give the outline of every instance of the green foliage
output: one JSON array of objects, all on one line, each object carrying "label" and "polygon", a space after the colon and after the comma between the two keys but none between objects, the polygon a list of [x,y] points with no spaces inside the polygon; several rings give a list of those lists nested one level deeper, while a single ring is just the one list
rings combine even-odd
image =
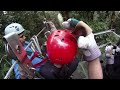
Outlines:
[{"label": "green foliage", "polygon": [[108,26],[107,26],[106,22],[95,21],[92,21],[88,22],[88,25],[93,29],[93,33],[102,31],[107,30],[108,30]]},{"label": "green foliage", "polygon": [[116,33],[120,34],[120,13],[117,17],[113,26],[116,30]]}]

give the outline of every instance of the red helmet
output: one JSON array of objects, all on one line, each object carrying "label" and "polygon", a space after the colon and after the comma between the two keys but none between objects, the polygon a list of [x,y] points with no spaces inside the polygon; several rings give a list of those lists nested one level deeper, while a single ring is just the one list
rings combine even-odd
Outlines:
[{"label": "red helmet", "polygon": [[47,53],[49,58],[52,63],[59,64],[67,64],[71,62],[73,60],[77,53],[77,41],[74,36],[73,36],[69,30],[56,30],[52,32],[49,36],[47,42]]}]

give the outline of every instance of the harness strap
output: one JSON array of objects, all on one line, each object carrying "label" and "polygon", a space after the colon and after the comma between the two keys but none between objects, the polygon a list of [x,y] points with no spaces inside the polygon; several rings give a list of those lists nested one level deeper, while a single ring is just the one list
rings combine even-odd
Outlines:
[{"label": "harness strap", "polygon": [[21,61],[21,62],[26,64],[30,64],[31,62],[27,56],[25,56]]},{"label": "harness strap", "polygon": [[[44,58],[43,60],[42,58],[42,61],[38,63],[33,65],[32,67],[36,68],[37,67],[41,65],[43,63],[48,60],[48,58]],[[29,61],[30,62],[36,57],[40,54],[36,51],[35,51],[33,55]]]},{"label": "harness strap", "polygon": [[33,65],[34,69],[35,68],[39,66],[43,63],[48,60],[48,58],[44,58],[43,60],[42,58],[42,61],[38,63]]},{"label": "harness strap", "polygon": [[30,60],[31,61],[40,54],[38,53],[36,50]]}]

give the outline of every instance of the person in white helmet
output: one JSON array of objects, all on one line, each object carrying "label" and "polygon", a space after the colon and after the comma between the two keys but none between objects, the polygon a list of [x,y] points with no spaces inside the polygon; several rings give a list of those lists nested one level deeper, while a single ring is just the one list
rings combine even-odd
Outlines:
[{"label": "person in white helmet", "polygon": [[[6,35],[10,33],[15,32],[19,37],[19,39],[22,44],[24,48],[30,43],[25,40],[26,38],[24,34],[25,29],[24,29],[22,25],[18,23],[12,23],[10,24],[6,27],[4,32],[5,34]],[[16,64],[14,68],[15,76],[16,79],[27,79],[28,78],[27,75],[26,75],[24,70],[17,64]],[[26,51],[29,59],[30,58],[31,58],[33,54],[34,53],[30,47],[29,46],[27,50]],[[42,59],[38,57],[35,57],[32,61],[32,63],[33,65],[38,63],[42,61]],[[12,58],[12,65],[15,61],[14,58],[13,60]],[[38,72],[40,68],[38,67],[36,69]]]},{"label": "person in white helmet", "polygon": [[63,22],[62,24],[65,29],[71,30],[71,33],[76,37],[78,45],[78,48],[81,48],[83,50],[84,58],[88,63],[88,78],[91,79],[103,79],[103,74],[101,64],[99,58],[99,57],[101,54],[101,52],[98,47],[94,38],[94,36],[92,32],[93,31],[92,28],[89,27],[85,22],[81,21],[78,20],[74,18],[72,18],[68,19],[69,20]]}]

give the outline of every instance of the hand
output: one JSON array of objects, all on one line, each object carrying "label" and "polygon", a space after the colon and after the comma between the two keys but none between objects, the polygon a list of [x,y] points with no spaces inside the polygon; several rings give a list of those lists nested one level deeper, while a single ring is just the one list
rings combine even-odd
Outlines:
[{"label": "hand", "polygon": [[106,45],[105,50],[106,62],[108,64],[114,64],[114,59],[113,50],[113,46],[111,45],[107,46]]},{"label": "hand", "polygon": [[19,66],[18,66],[20,77],[20,79],[27,79],[28,78],[26,72]]},{"label": "hand", "polygon": [[71,28],[75,28],[79,21],[79,20],[72,18],[68,19],[68,20],[63,22],[62,24],[64,28],[68,29]]},{"label": "hand", "polygon": [[101,52],[98,46],[97,45],[95,40],[94,37],[93,33],[90,34],[85,37],[83,36],[79,36],[78,41],[78,47],[84,50],[83,51],[83,52],[85,56],[85,60],[89,61],[97,59],[101,54]]},{"label": "hand", "polygon": [[51,21],[46,22],[48,23],[48,27],[49,27],[51,32],[57,30],[53,22]]}]

